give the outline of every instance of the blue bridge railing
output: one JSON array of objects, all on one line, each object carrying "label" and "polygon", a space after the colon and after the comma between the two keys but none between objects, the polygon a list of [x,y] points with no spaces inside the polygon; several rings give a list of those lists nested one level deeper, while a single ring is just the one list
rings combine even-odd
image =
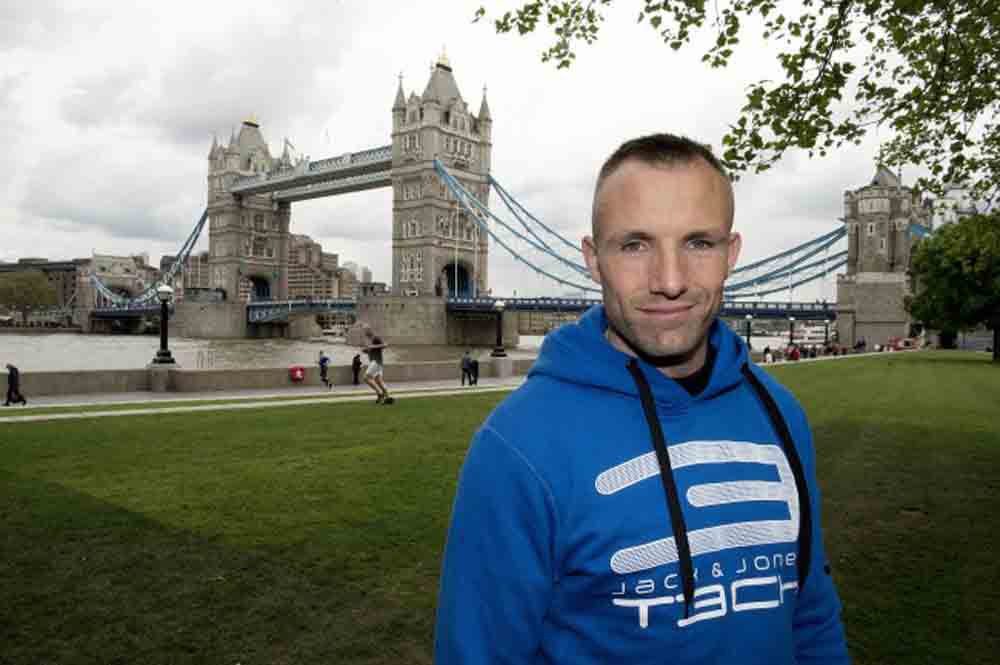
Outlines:
[{"label": "blue bridge railing", "polygon": [[[601,304],[601,299],[577,298],[497,298],[493,297],[459,298],[449,297],[447,301],[447,311],[462,312],[478,312],[497,311],[501,302],[503,311],[518,311],[581,312],[596,304]],[[831,303],[746,301],[724,301],[721,315],[728,317],[743,317],[748,314],[756,318],[786,318],[792,316],[802,320],[831,320],[836,318],[835,305]]]},{"label": "blue bridge railing", "polygon": [[290,316],[326,313],[336,311],[354,312],[356,308],[356,301],[352,298],[343,298],[321,299],[311,298],[279,301],[271,300],[259,300],[251,301],[247,306],[247,319],[249,323],[263,323],[283,321],[287,321]]}]

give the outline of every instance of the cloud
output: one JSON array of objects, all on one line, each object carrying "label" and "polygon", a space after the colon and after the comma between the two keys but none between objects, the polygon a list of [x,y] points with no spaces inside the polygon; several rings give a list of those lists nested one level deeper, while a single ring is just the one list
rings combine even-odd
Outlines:
[{"label": "cloud", "polygon": [[[38,220],[47,227],[81,235],[100,233],[140,240],[182,241],[194,225],[205,194],[196,185],[204,182],[203,178],[185,157],[160,146],[144,144],[140,141],[110,140],[78,144],[50,151],[41,158],[27,180],[21,207],[25,214]],[[120,145],[118,149],[107,149],[108,143]]]},{"label": "cloud", "polygon": [[131,117],[140,101],[141,90],[140,83],[148,74],[143,67],[135,65],[123,65],[108,71],[85,77],[78,81],[71,92],[63,100],[61,105],[64,118],[75,125],[84,128],[106,125],[116,126]]},{"label": "cloud", "polygon": [[0,3],[0,53],[18,48],[56,44],[66,41],[69,35],[75,32],[92,30],[94,26],[100,22],[100,15],[97,9],[84,5],[75,6],[62,0],[33,0],[29,2],[19,2],[15,1]]}]

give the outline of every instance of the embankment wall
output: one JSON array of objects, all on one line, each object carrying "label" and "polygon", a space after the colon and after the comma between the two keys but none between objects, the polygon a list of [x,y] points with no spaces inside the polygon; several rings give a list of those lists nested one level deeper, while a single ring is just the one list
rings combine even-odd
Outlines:
[{"label": "embankment wall", "polygon": [[[139,392],[151,390],[150,370],[146,369],[117,370],[22,372],[21,381],[22,392],[30,399],[35,396]],[[188,393],[253,389],[278,389],[299,386],[320,386],[319,370],[314,367],[306,368],[303,382],[292,382],[288,367],[282,368],[238,369],[170,369],[166,389],[171,392]],[[455,381],[458,385],[461,375],[459,361],[417,362],[385,365],[384,380],[389,384],[419,381]],[[335,385],[346,385],[352,382],[350,366],[331,366],[329,374]],[[506,359],[514,375],[526,375],[534,361],[533,358]],[[480,363],[480,377],[489,378],[497,376],[497,363],[483,359]]]}]

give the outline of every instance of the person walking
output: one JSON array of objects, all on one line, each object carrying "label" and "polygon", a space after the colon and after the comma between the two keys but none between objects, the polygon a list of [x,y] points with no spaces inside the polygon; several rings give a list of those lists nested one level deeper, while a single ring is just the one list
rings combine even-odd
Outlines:
[{"label": "person walking", "polygon": [[470,354],[470,351],[466,351],[461,361],[461,385],[464,386],[467,378],[470,386],[475,385],[475,378],[473,372],[473,361]]},{"label": "person walking", "polygon": [[474,435],[460,474],[442,563],[434,645],[436,665],[664,663],[685,665],[850,665],[839,602],[823,543],[813,440],[805,413],[791,393],[749,358],[746,345],[719,317],[725,280],[738,260],[742,236],[733,231],[734,197],[729,176],[704,144],[666,133],[628,140],[605,161],[595,182],[591,233],[581,244],[590,275],[601,287],[603,304],[592,306],[577,323],[550,332],[525,382],[496,407]]},{"label": "person walking", "polygon": [[359,374],[362,367],[362,363],[361,359],[360,354],[355,354],[352,360],[352,366],[351,364],[353,379],[353,385],[359,385]]},{"label": "person walking", "polygon": [[363,351],[368,355],[369,361],[365,371],[364,381],[377,393],[376,403],[390,405],[396,401],[390,395],[385,385],[383,377],[383,349],[387,346],[380,337],[376,336],[371,328],[365,328],[364,334],[366,341]]},{"label": "person walking", "polygon": [[318,360],[321,381],[328,389],[332,389],[333,386],[328,377],[328,370],[331,358],[327,357],[322,349],[319,353],[319,362]]},{"label": "person walking", "polygon": [[8,374],[8,387],[4,406],[8,406],[19,403],[26,406],[27,402],[23,395],[21,394],[19,386],[20,384],[20,372],[17,367],[10,363],[5,364]]}]

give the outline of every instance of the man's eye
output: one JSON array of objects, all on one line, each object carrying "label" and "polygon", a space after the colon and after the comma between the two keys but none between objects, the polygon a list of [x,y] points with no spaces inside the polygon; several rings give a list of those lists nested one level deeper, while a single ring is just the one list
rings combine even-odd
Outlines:
[{"label": "man's eye", "polygon": [[621,249],[622,252],[629,253],[640,251],[644,246],[642,242],[638,240],[631,240],[633,241],[628,241],[622,244]]},{"label": "man's eye", "polygon": [[708,239],[700,238],[689,240],[687,244],[688,249],[699,251],[705,251],[713,249],[715,247],[716,243]]}]

